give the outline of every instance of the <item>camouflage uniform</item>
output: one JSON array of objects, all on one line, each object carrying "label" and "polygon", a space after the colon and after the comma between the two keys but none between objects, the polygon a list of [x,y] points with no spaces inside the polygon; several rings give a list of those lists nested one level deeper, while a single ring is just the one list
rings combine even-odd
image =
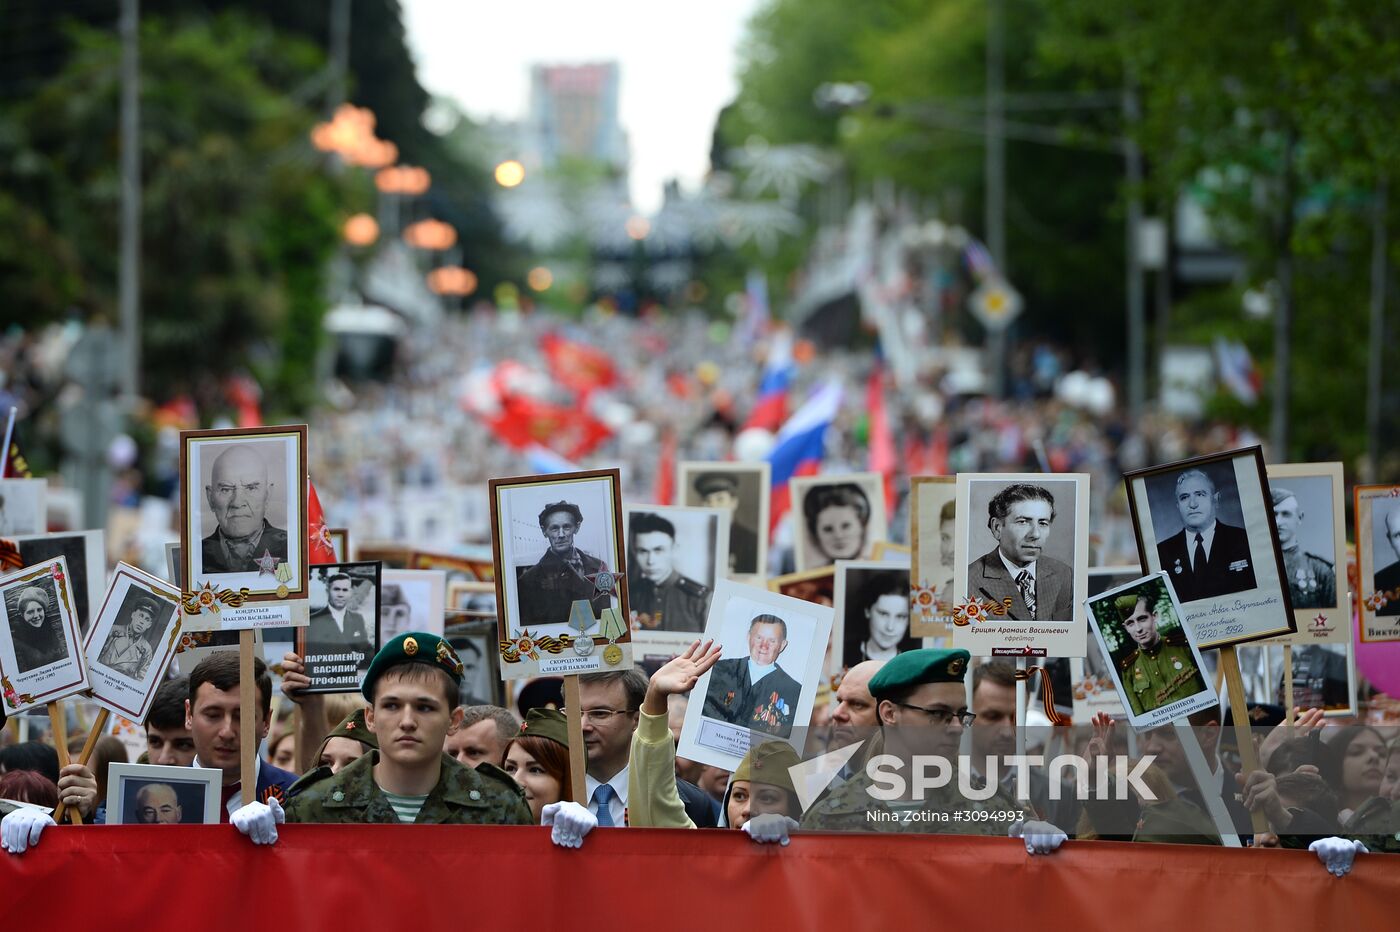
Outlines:
[{"label": "camouflage uniform", "polygon": [[1304,551],[1301,546],[1296,546],[1291,550],[1282,551],[1290,595],[1294,609],[1310,609],[1331,608],[1336,605],[1335,572],[1332,563],[1314,554]]},{"label": "camouflage uniform", "polygon": [[[863,769],[851,779],[831,791],[802,815],[801,828],[811,831],[915,833],[1006,836],[1016,819],[995,815],[1020,810],[1023,820],[1035,818],[999,787],[991,798],[983,800],[966,799],[958,790],[956,773],[948,786],[924,791],[924,798],[906,822],[905,806],[878,799],[869,793],[875,784]],[[988,812],[993,818],[979,819],[977,813]],[[929,816],[947,814],[947,821]]]},{"label": "camouflage uniform", "polygon": [[1204,691],[1205,685],[1181,629],[1173,629],[1168,635],[1163,637],[1153,649],[1137,648],[1120,661],[1121,681],[1136,714],[1142,714]]},{"label": "camouflage uniform", "polygon": [[1400,801],[1374,797],[1362,804],[1344,826],[1343,836],[1363,842],[1371,852],[1400,853]]},{"label": "camouflage uniform", "polygon": [[[473,771],[445,754],[441,758],[442,774],[417,815],[416,824],[535,824],[521,788],[501,770],[485,762]],[[398,823],[398,818],[388,800],[373,779],[373,769],[379,758],[379,751],[371,751],[334,775],[300,787],[286,807],[287,822],[355,824],[366,823]]]}]

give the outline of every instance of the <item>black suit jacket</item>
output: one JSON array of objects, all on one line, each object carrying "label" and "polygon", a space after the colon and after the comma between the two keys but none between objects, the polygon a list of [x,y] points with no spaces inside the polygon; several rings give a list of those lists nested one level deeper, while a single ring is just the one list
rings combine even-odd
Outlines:
[{"label": "black suit jacket", "polygon": [[697,828],[715,828],[718,824],[718,803],[697,786],[687,781],[677,778],[677,789],[687,815]]},{"label": "black suit jacket", "polygon": [[322,649],[346,646],[365,643],[371,640],[368,635],[364,617],[356,612],[346,610],[344,617],[345,629],[343,634],[335,622],[328,607],[323,607],[310,614],[307,642],[310,646]]},{"label": "black suit jacket", "polygon": [[[1043,555],[1036,560],[1035,593],[1038,618],[1043,620],[1068,621],[1074,619],[1073,600],[1073,572],[1069,565]],[[980,596],[1001,604],[1007,598],[1013,599],[1007,617],[1018,620],[1032,620],[1016,582],[1008,573],[997,548],[970,564],[968,576],[969,596]]]},{"label": "black suit jacket", "polygon": [[1195,547],[1194,533],[1184,529],[1157,545],[1161,568],[1167,572],[1181,602],[1185,603],[1253,589],[1257,585],[1247,535],[1244,529],[1217,521],[1214,536],[1204,570],[1199,573],[1193,569],[1192,555]]},{"label": "black suit jacket", "polygon": [[743,727],[783,737],[789,736],[795,723],[796,708],[802,685],[779,666],[755,683],[749,683],[748,657],[719,661],[713,669],[704,702],[703,715]]}]

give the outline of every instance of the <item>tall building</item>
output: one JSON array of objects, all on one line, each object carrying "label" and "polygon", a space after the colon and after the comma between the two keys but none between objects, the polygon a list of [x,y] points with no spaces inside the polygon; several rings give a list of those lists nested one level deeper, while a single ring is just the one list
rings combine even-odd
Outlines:
[{"label": "tall building", "polygon": [[539,158],[544,166],[556,164],[562,157],[579,157],[601,162],[612,167],[622,179],[626,177],[628,162],[628,140],[619,122],[619,98],[620,70],[616,62],[572,65],[536,65],[531,68],[529,135],[533,136]]}]

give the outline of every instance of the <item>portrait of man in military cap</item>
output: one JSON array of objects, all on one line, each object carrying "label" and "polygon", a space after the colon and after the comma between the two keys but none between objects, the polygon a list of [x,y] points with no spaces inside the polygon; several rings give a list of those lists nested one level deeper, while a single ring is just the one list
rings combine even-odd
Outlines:
[{"label": "portrait of man in military cap", "polygon": [[167,601],[158,599],[134,586],[129,588],[118,612],[119,620],[113,624],[102,643],[97,662],[135,680],[144,679],[152,661],[159,653],[176,606]]},{"label": "portrait of man in military cap", "polygon": [[1204,695],[1213,703],[1214,698],[1207,686],[1199,653],[1183,623],[1161,572],[1095,597],[1090,601],[1092,625],[1110,665],[1121,698],[1134,724],[1155,724],[1151,713],[1171,707],[1170,718],[1183,717],[1196,706],[1182,710],[1180,702]]},{"label": "portrait of man in military cap", "polygon": [[715,508],[730,513],[728,564],[721,572],[721,576],[765,575],[767,551],[769,500],[769,463],[715,463],[689,462],[681,464],[679,486],[685,506]]},{"label": "portrait of man in military cap", "polygon": [[640,632],[697,632],[703,631],[716,577],[722,574],[728,558],[727,532],[731,514],[724,510],[662,507],[630,508],[627,515],[629,609]]},{"label": "portrait of man in military cap", "polygon": [[1333,531],[1331,476],[1293,477],[1281,483],[1271,483],[1270,497],[1292,603],[1295,610],[1335,608],[1338,604],[1337,596]]},{"label": "portrait of man in military cap", "polygon": [[87,642],[90,658],[90,695],[94,701],[113,712],[134,721],[142,721],[180,643],[179,588],[125,563],[118,563]]}]

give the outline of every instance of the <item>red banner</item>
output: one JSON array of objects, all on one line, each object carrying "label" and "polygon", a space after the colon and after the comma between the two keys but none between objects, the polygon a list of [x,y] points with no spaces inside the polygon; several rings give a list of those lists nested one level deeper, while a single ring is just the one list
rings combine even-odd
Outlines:
[{"label": "red banner", "polygon": [[503,827],[286,825],[276,846],[257,848],[228,826],[49,828],[36,848],[21,857],[0,855],[0,896],[7,928],[243,930],[272,927],[294,929],[568,928],[573,929],[785,929],[1025,928],[1122,929],[1391,929],[1400,895],[1400,860],[1389,854],[1359,855],[1351,876],[1335,878],[1308,852],[1072,841],[1051,857],[1030,857],[1018,840],[951,836],[809,835],[794,838],[790,847],[759,846],[736,832],[621,829],[597,829],[579,850],[554,848],[546,830]]}]

